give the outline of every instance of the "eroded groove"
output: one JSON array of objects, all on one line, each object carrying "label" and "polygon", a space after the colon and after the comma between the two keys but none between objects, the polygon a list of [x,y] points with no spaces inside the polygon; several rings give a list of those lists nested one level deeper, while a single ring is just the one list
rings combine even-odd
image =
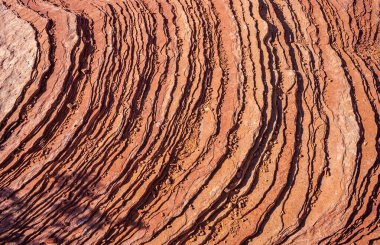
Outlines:
[{"label": "eroded groove", "polygon": [[0,243],[33,244],[208,244],[378,244],[380,235],[380,122],[380,80],[379,4],[375,1],[325,0],[111,0],[99,1],[34,0],[2,0],[0,7]]}]

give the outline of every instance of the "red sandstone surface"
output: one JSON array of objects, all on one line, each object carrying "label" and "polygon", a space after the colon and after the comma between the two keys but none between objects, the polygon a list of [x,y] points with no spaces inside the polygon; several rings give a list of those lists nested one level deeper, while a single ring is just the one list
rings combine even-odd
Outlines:
[{"label": "red sandstone surface", "polygon": [[372,0],[67,0],[1,0],[0,5],[0,244],[311,244],[380,244],[380,156],[380,81],[379,1]]}]

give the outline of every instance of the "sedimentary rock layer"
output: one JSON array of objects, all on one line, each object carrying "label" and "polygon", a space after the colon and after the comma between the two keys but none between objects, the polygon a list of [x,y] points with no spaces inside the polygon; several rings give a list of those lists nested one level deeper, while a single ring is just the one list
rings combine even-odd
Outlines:
[{"label": "sedimentary rock layer", "polygon": [[243,244],[377,244],[380,240],[380,168],[379,77],[380,73],[379,2],[370,0],[71,0],[3,0],[0,4],[0,243],[146,244]]}]

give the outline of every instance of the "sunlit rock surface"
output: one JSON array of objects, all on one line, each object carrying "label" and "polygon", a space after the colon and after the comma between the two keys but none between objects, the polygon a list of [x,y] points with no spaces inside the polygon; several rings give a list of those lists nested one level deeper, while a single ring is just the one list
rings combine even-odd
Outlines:
[{"label": "sunlit rock surface", "polygon": [[380,156],[380,81],[379,1],[368,0],[69,0],[3,0],[0,4],[0,244],[15,244],[207,244],[380,244]]}]

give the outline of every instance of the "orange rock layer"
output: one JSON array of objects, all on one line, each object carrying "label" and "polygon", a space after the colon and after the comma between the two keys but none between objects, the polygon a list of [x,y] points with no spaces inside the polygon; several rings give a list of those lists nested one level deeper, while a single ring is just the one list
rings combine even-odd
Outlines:
[{"label": "orange rock layer", "polygon": [[219,244],[380,244],[380,156],[380,81],[379,1],[369,0],[55,0],[3,0],[0,4],[0,243],[29,244]]}]

